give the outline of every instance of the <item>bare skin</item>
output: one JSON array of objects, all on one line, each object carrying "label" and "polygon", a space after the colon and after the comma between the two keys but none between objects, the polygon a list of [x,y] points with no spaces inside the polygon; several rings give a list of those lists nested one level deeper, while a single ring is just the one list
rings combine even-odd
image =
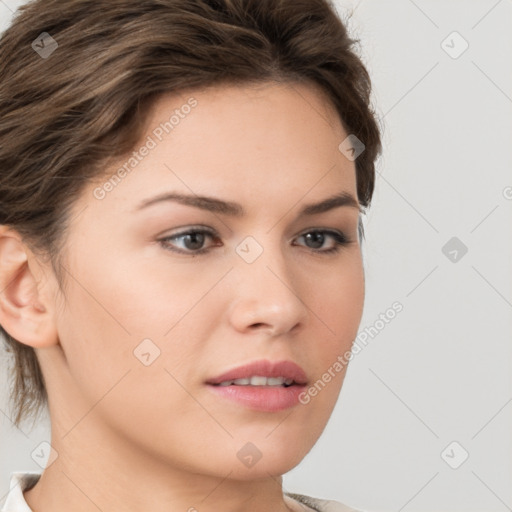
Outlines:
[{"label": "bare skin", "polygon": [[[127,159],[111,164],[97,183],[89,183],[74,208],[64,256],[65,298],[48,263],[30,251],[16,232],[0,225],[0,317],[0,322],[15,339],[35,348],[47,383],[52,431],[51,443],[58,456],[24,498],[34,512],[99,511],[281,512],[306,509],[283,494],[282,475],[297,465],[315,444],[331,415],[345,376],[342,371],[308,403],[273,412],[252,410],[212,393],[205,381],[236,366],[258,360],[292,360],[304,369],[310,386],[350,347],[357,333],[364,303],[364,276],[358,231],[359,209],[346,204],[315,215],[299,217],[300,208],[343,192],[357,201],[355,166],[337,147],[347,136],[333,108],[315,87],[269,83],[255,87],[221,87],[162,97],[150,114],[145,139],[192,95],[198,103],[115,187],[102,186]],[[246,214],[236,218],[167,200],[139,209],[140,202],[170,191],[240,203]],[[207,253],[192,255],[196,250],[185,237],[158,242],[193,227],[213,230],[216,235],[203,238]],[[149,366],[142,364],[133,351],[147,338],[161,353]],[[249,264],[235,250],[250,235],[264,251]],[[250,441],[263,455],[251,468],[242,463],[236,453]],[[349,241],[331,254],[321,252],[338,246],[326,230],[342,232]],[[302,236],[316,229],[324,232],[323,244]],[[99,200],[97,187],[110,190]]]}]

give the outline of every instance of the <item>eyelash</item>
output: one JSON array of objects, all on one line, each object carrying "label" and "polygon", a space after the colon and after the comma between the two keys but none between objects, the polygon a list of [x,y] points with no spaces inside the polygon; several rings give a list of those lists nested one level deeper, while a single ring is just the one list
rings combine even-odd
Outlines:
[{"label": "eyelash", "polygon": [[[186,251],[174,248],[167,242],[193,234],[206,234],[213,238],[219,238],[215,232],[205,229],[192,229],[187,231],[175,234],[158,240],[161,246],[166,250],[182,254],[189,255],[193,257],[199,255],[207,253],[212,249],[208,248]],[[351,243],[343,233],[325,229],[313,229],[313,230],[301,233],[298,238],[302,237],[308,234],[315,233],[319,233],[326,234],[334,239],[336,245],[328,250],[310,249],[312,252],[327,255],[338,253],[342,247]]]}]

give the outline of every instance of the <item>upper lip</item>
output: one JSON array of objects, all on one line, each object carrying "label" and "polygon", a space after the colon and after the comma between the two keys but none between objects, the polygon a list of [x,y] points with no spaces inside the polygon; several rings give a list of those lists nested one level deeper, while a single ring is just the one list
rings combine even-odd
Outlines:
[{"label": "upper lip", "polygon": [[307,378],[303,369],[297,364],[289,360],[281,361],[258,360],[235,368],[227,371],[217,376],[207,380],[207,384],[219,384],[222,382],[254,376],[273,377],[282,377],[293,380],[295,384],[303,385],[307,383]]}]

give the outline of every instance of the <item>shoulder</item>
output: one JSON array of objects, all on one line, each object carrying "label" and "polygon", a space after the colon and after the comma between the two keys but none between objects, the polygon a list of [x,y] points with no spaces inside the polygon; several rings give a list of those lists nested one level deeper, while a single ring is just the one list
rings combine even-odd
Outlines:
[{"label": "shoulder", "polygon": [[23,493],[24,491],[29,489],[35,485],[39,479],[42,473],[40,472],[15,472],[11,474],[9,490],[1,512],[33,512],[28,506],[24,498]]},{"label": "shoulder", "polygon": [[320,512],[365,512],[363,511],[357,510],[341,503],[337,501],[331,500],[327,500],[304,495],[300,494],[292,493],[285,493],[286,495],[304,505],[315,511]]}]

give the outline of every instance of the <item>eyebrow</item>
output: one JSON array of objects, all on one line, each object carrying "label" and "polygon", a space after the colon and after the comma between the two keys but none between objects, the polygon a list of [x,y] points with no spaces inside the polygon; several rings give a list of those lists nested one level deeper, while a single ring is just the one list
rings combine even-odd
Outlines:
[{"label": "eyebrow", "polygon": [[[225,215],[233,217],[243,217],[246,213],[242,205],[234,202],[225,201],[214,197],[191,195],[173,192],[167,192],[142,201],[133,211],[138,211],[158,203],[172,201],[188,206],[190,206],[211,212]],[[360,204],[353,195],[347,192],[341,192],[341,193],[331,196],[317,203],[312,203],[304,205],[299,212],[298,217],[309,216],[323,213],[339,207],[347,207],[354,208],[361,212]]]}]

